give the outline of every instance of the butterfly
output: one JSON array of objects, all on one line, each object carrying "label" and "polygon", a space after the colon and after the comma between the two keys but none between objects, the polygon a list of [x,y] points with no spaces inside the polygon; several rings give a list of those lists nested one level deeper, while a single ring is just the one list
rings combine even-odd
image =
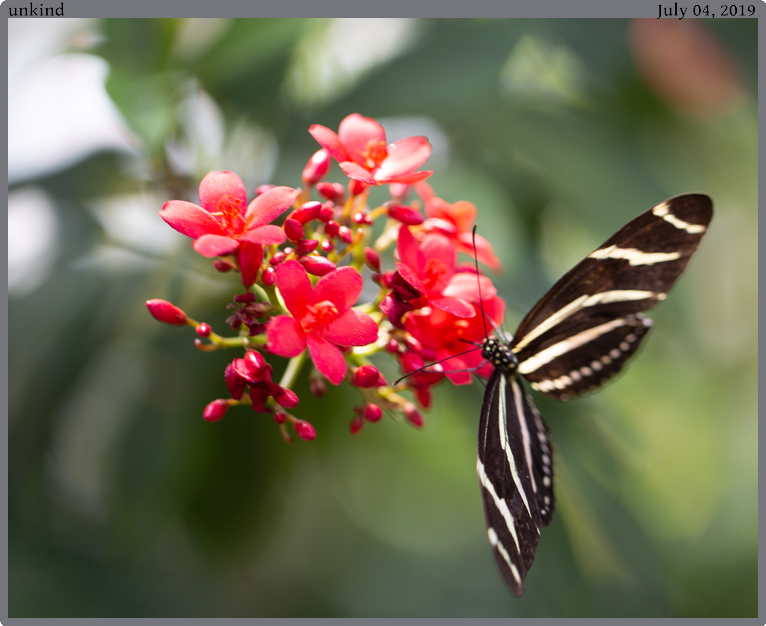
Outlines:
[{"label": "butterfly", "polygon": [[525,316],[512,338],[487,336],[481,344],[482,356],[495,367],[483,397],[479,429],[477,467],[489,542],[505,582],[516,597],[523,595],[525,578],[532,565],[542,528],[551,522],[554,510],[552,446],[550,435],[521,378],[525,378],[533,389],[556,400],[567,400],[598,388],[618,373],[646,337],[653,323],[642,313],[665,299],[670,288],[686,267],[712,219],[712,200],[704,194],[685,194],[672,197],[634,218],[561,278]]}]

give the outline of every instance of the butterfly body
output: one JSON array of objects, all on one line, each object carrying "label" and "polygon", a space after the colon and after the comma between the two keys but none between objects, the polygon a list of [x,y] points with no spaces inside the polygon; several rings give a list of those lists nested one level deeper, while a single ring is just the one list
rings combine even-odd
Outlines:
[{"label": "butterfly body", "polygon": [[702,194],[686,194],[672,198],[640,214],[560,279],[525,316],[511,341],[488,337],[481,345],[483,357],[496,367],[486,386],[480,418],[477,469],[482,494],[488,538],[499,568],[510,590],[518,597],[524,592],[524,579],[532,564],[542,528],[550,523],[554,508],[552,450],[549,433],[521,378],[526,378],[533,389],[557,400],[566,400],[596,389],[618,373],[637,349],[651,327],[651,320],[641,313],[666,298],[668,290],[683,271],[712,219],[712,201]]}]

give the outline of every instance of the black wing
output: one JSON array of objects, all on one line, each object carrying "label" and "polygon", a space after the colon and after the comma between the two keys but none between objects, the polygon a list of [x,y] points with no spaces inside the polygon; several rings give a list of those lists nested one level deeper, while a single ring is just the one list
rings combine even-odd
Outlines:
[{"label": "black wing", "polygon": [[552,486],[552,450],[547,430],[531,399],[525,394],[520,380],[496,369],[488,383],[483,402],[480,422],[477,469],[482,495],[488,536],[496,561],[506,583],[517,597],[524,592],[524,579],[533,562],[541,528],[549,523],[553,512],[554,502]]},{"label": "black wing", "polygon": [[522,321],[510,346],[519,361],[519,371],[529,379],[533,388],[552,397],[565,400],[587,390],[595,389],[619,371],[641,342],[652,322],[640,313],[663,300],[695,251],[712,217],[712,203],[709,197],[699,194],[688,194],[673,197],[636,217],[570,271],[552,287]]}]

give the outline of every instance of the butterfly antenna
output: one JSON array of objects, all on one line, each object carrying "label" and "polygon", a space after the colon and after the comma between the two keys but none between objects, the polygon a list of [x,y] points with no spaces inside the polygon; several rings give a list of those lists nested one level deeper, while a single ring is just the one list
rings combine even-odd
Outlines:
[{"label": "butterfly antenna", "polygon": [[[445,358],[438,361],[434,362],[412,371],[405,375],[397,379],[393,384],[394,387],[401,381],[411,376],[427,369],[433,366],[444,362],[450,359],[464,355],[475,351],[481,348],[481,346],[476,347],[457,354],[451,355]],[[438,373],[444,373],[442,372],[435,372]]]},{"label": "butterfly antenna", "polygon": [[486,315],[483,308],[483,300],[481,292],[481,285],[478,262],[477,251],[475,240],[477,225],[474,223],[472,234],[472,240],[476,273],[480,300],[480,307],[485,334],[486,339],[488,336],[488,330],[486,320]]}]

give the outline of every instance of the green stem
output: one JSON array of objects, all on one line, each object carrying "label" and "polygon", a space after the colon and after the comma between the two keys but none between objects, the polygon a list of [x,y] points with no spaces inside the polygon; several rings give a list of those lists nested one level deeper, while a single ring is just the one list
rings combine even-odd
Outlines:
[{"label": "green stem", "polygon": [[305,350],[298,355],[290,360],[286,369],[280,381],[279,386],[288,389],[292,388],[306,358],[306,352]]}]

